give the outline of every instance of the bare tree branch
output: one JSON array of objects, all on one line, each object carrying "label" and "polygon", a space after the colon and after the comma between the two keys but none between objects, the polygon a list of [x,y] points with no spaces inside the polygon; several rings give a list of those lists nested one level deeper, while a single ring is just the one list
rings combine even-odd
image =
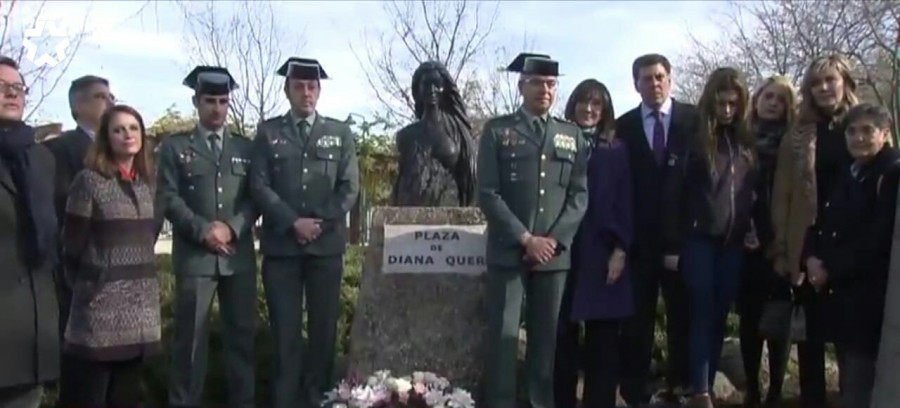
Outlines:
[{"label": "bare tree branch", "polygon": [[[487,40],[491,34],[498,15],[498,6],[496,2],[492,11],[483,9],[484,3],[467,0],[439,1],[418,0],[414,2],[410,1],[393,0],[384,3],[384,10],[391,28],[374,35],[367,33],[364,52],[359,52],[351,42],[350,47],[364,71],[371,90],[381,107],[376,114],[377,118],[392,127],[397,127],[414,119],[414,106],[409,87],[412,73],[419,64],[428,60],[442,61],[458,83],[465,99],[469,100],[467,92],[483,92],[483,87],[465,86],[468,79],[475,74],[471,70],[485,50]],[[369,38],[379,38],[377,46],[368,41]],[[401,50],[397,52],[393,46],[398,42]]]},{"label": "bare tree branch", "polygon": [[690,51],[680,56],[678,67],[680,75],[676,82],[678,93],[690,100],[696,100],[709,72],[719,65],[730,64],[745,71],[751,85],[755,86],[766,77],[773,74],[787,75],[798,85],[807,64],[814,58],[829,52],[839,52],[851,58],[856,64],[855,76],[859,79],[861,96],[894,108],[895,123],[900,116],[897,106],[897,87],[898,83],[897,32],[900,4],[895,1],[827,0],[796,1],[788,0],[771,0],[754,2],[732,1],[721,19],[720,29],[723,35],[717,40],[706,44],[693,38]]},{"label": "bare tree branch", "polygon": [[211,1],[203,3],[177,0],[186,22],[186,48],[191,58],[191,64],[220,66],[228,68],[238,83],[239,88],[231,94],[231,118],[237,132],[248,137],[254,129],[256,124],[284,108],[284,102],[280,95],[281,89],[275,72],[285,57],[284,49],[299,49],[306,45],[304,40],[294,35],[289,35],[276,17],[278,14],[270,2],[244,2],[237,5],[237,9],[226,11]]},{"label": "bare tree branch", "polygon": [[[65,50],[66,58],[58,62],[55,66],[45,65],[37,66],[26,60],[26,50],[23,43],[26,28],[34,27],[36,22],[45,19],[44,12],[45,1],[38,3],[37,8],[30,12],[26,9],[17,6],[17,1],[9,2],[5,11],[0,7],[2,15],[2,30],[0,30],[0,55],[5,55],[15,60],[20,66],[20,70],[30,91],[27,97],[25,119],[30,122],[40,110],[45,100],[57,87],[80,49],[84,39],[88,37],[87,24],[90,14],[90,9],[86,12],[80,27],[68,33],[69,43]],[[40,50],[54,49],[58,38],[46,36],[42,38],[36,37],[29,38]],[[20,30],[16,28],[16,16],[20,20],[29,22],[27,26],[23,24]]]}]

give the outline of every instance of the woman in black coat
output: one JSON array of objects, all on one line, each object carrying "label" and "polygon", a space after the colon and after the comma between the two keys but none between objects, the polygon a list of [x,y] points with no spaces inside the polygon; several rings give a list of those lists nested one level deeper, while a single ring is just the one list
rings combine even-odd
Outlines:
[{"label": "woman in black coat", "polygon": [[896,211],[900,152],[887,143],[891,136],[891,115],[883,108],[869,104],[860,104],[850,110],[845,119],[845,139],[854,163],[840,174],[837,182],[816,222],[807,233],[802,257],[809,281],[817,291],[827,291],[832,302],[828,319],[834,326],[833,332],[838,354],[842,407],[847,408],[868,408],[874,383],[876,362],[883,318],[894,221]]},{"label": "woman in black coat", "polygon": [[764,338],[760,331],[760,323],[767,303],[771,300],[791,300],[791,285],[787,278],[776,273],[770,256],[773,250],[774,232],[771,209],[777,159],[779,148],[796,115],[797,98],[791,82],[784,76],[771,76],[752,96],[751,127],[756,134],[757,166],[759,172],[754,189],[756,197],[753,219],[755,228],[747,240],[742,273],[741,288],[737,306],[740,317],[740,345],[747,382],[744,406],[748,408],[760,407],[761,397],[759,374],[764,340],[767,344],[770,376],[766,408],[773,408],[779,405],[791,345],[788,339]]}]

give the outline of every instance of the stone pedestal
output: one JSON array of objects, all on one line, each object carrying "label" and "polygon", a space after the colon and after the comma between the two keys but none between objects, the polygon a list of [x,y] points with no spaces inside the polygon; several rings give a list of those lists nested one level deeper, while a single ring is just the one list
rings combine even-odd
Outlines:
[{"label": "stone pedestal", "polygon": [[352,328],[348,366],[350,374],[367,375],[386,368],[396,375],[407,375],[415,371],[430,371],[447,378],[455,385],[475,392],[481,379],[486,318],[484,273],[436,273],[433,266],[428,273],[382,273],[385,224],[436,226],[443,225],[470,226],[486,223],[483,216],[477,208],[438,207],[384,207],[374,209],[371,231]]}]

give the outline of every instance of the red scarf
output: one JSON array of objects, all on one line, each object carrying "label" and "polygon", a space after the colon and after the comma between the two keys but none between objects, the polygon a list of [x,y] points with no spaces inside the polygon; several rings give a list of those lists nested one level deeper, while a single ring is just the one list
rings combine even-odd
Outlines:
[{"label": "red scarf", "polygon": [[136,172],[133,166],[129,170],[126,166],[120,165],[119,167],[119,171],[120,175],[123,180],[132,181],[133,181],[136,175]]}]

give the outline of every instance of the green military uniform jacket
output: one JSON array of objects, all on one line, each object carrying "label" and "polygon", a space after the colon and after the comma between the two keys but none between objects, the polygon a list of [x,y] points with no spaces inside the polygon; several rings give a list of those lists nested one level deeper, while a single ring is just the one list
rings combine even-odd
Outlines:
[{"label": "green military uniform jacket", "polygon": [[[480,141],[478,160],[479,205],[488,220],[486,258],[490,266],[508,268],[521,268],[544,271],[569,269],[572,241],[587,208],[587,157],[589,149],[580,129],[573,123],[550,116],[547,120],[544,135],[537,134],[525,113],[520,110],[513,114],[493,118],[486,123]],[[536,236],[552,236],[562,247],[562,251],[545,265],[530,265],[523,260],[525,251],[519,240],[526,231]]]},{"label": "green military uniform jacket", "polygon": [[[265,256],[297,256],[304,255],[331,256],[344,254],[347,240],[346,216],[357,200],[359,188],[358,166],[355,140],[347,123],[318,115],[304,139],[293,117],[289,114],[267,120],[259,125],[255,141],[251,170],[251,192],[263,216],[261,250]],[[322,233],[312,242],[302,245],[297,240],[292,224],[299,218],[322,218]]]},{"label": "green military uniform jacket", "polygon": [[[197,127],[192,132],[172,135],[164,139],[158,150],[159,159],[156,212],[161,212],[173,225],[173,241],[172,258],[174,273],[183,276],[200,276],[231,275],[237,273],[255,273],[256,265],[252,228],[258,216],[249,193],[249,172],[252,141],[226,131],[226,136],[219,141],[221,154],[217,162],[204,131]],[[221,256],[207,248],[203,240],[214,220],[220,220],[230,227],[234,236],[236,253],[230,256]]]}]

